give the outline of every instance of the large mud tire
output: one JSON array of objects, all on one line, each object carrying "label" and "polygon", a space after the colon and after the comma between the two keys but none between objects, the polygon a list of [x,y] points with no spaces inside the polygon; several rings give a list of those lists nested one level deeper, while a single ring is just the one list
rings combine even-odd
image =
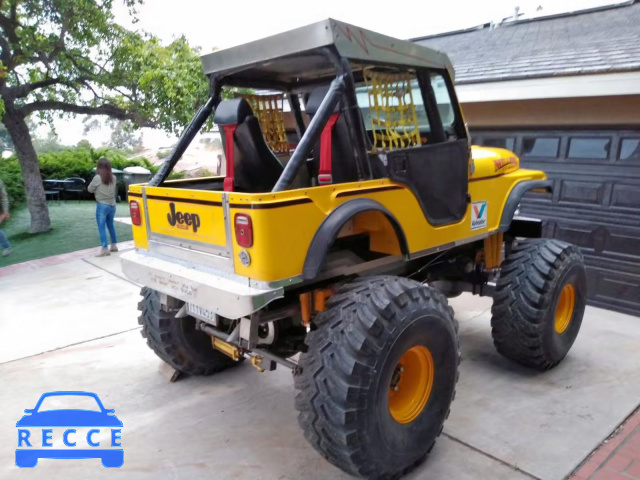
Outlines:
[{"label": "large mud tire", "polygon": [[143,299],[138,306],[141,313],[137,322],[142,326],[141,334],[147,341],[148,346],[163,360],[177,370],[190,375],[210,375],[216,373],[239,363],[213,348],[210,336],[195,328],[195,319],[191,317],[175,318],[175,313],[164,311],[159,292],[145,287],[141,292]]},{"label": "large mud tire", "polygon": [[585,308],[587,295],[586,273],[581,253],[576,246],[556,240],[546,239],[528,239],[520,242],[513,247],[509,255],[502,264],[499,278],[496,285],[492,310],[492,334],[496,350],[504,356],[523,365],[540,370],[547,370],[557,365],[567,354],[574,342],[580,329]]},{"label": "large mud tire", "polygon": [[[362,279],[340,287],[328,302],[328,309],[317,318],[317,329],[307,335],[308,352],[302,354],[295,380],[298,420],[308,441],[329,461],[348,473],[365,478],[388,479],[397,478],[413,469],[427,457],[441,431],[455,393],[460,355],[456,321],[445,297],[433,289],[412,280],[389,276]],[[403,394],[417,392],[408,403],[403,400]],[[430,384],[426,396],[421,393],[421,383]],[[421,363],[430,366],[427,370],[412,370]],[[409,376],[426,371],[428,375]]]}]

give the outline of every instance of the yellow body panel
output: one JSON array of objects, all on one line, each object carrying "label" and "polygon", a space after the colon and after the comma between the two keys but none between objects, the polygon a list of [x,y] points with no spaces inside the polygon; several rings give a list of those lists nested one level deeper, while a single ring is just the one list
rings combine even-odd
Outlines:
[{"label": "yellow body panel", "polygon": [[[237,244],[233,233],[233,253],[235,274],[260,281],[274,281],[295,277],[301,274],[310,245],[318,229],[330,213],[343,203],[356,198],[369,198],[383,205],[397,219],[405,234],[410,254],[417,254],[423,251],[494,231],[498,228],[504,206],[513,187],[521,181],[546,179],[545,174],[539,171],[519,169],[519,162],[513,153],[500,149],[474,149],[474,173],[470,175],[469,192],[472,200],[463,219],[456,223],[437,227],[429,224],[416,198],[410,189],[389,179],[381,179],[322,186],[264,194],[229,193],[231,226],[236,213],[248,214],[252,219],[254,243],[252,247],[244,249]],[[166,187],[147,187],[146,191],[152,232],[187,240],[213,244],[219,246],[225,245],[225,230],[222,203],[222,192],[170,188]],[[400,247],[390,226],[380,214],[368,213],[360,215],[353,220],[353,233],[370,232],[372,250],[399,255]],[[177,211],[197,213],[201,222],[198,232],[169,225],[167,215],[171,213],[169,200],[161,200],[163,196],[172,198]],[[139,248],[147,248],[144,221],[142,227],[134,227],[134,238]],[[243,249],[249,253],[251,262],[245,267],[237,259]],[[473,207],[485,216],[480,224],[472,225]],[[132,186],[130,192],[138,191],[139,186]],[[197,205],[202,201],[209,205]]]},{"label": "yellow body panel", "polygon": [[519,166],[519,159],[515,154],[505,149],[472,146],[471,150],[471,154],[474,164],[474,170],[470,175],[470,180],[491,177],[508,173],[518,170]]},{"label": "yellow body panel", "polygon": [[[236,262],[235,269],[237,274],[259,280],[278,280],[299,275],[302,271],[309,245],[322,222],[337,206],[353,198],[371,198],[386,207],[396,218],[404,230],[410,253],[415,253],[466,238],[496,230],[499,225],[504,205],[513,186],[520,181],[545,178],[544,173],[528,170],[518,170],[509,174],[470,182],[469,191],[473,202],[487,201],[487,227],[471,230],[471,203],[464,218],[458,223],[437,227],[430,225],[424,216],[416,198],[408,188],[386,179],[341,184],[287,192],[290,199],[310,198],[313,202],[294,206],[268,209],[250,210],[254,232],[254,246],[247,249],[251,257],[251,265],[245,267]],[[231,195],[231,204],[240,203],[241,198],[248,203],[254,195]],[[397,186],[397,189],[367,193],[367,189],[376,189],[384,186]],[[339,193],[358,192],[357,196],[338,197]],[[238,212],[247,213],[247,209],[231,208],[232,215]],[[234,241],[234,255],[238,255],[242,249]],[[275,199],[280,198],[280,194],[275,194]]]},{"label": "yellow body panel", "polygon": [[[224,247],[226,243],[224,217],[222,206],[222,193],[218,192],[190,190],[162,187],[146,187],[147,205],[151,231],[157,234]],[[175,221],[170,222],[169,218]],[[198,222],[193,221],[197,218]]]}]

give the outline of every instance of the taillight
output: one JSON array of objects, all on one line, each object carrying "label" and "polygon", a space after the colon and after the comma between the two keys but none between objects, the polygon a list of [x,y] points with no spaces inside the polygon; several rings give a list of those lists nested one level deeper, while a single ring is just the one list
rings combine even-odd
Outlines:
[{"label": "taillight", "polygon": [[251,218],[248,214],[236,213],[234,219],[236,240],[239,246],[247,248],[253,246],[253,238],[252,223]]},{"label": "taillight", "polygon": [[141,224],[141,219],[140,208],[138,202],[134,200],[131,200],[129,206],[130,204],[130,214],[133,225],[140,226]]}]

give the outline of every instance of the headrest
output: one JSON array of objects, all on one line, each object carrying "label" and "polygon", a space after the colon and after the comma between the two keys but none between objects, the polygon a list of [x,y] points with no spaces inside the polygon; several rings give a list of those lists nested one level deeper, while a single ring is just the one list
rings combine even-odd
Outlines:
[{"label": "headrest", "polygon": [[252,109],[248,102],[243,98],[237,98],[235,99],[221,101],[217,107],[214,116],[214,123],[218,125],[232,125],[241,123],[248,116],[253,115]]},{"label": "headrest", "polygon": [[[326,86],[318,87],[311,92],[308,98],[305,103],[305,112],[309,115],[315,115],[317,112],[330,87],[328,85]],[[333,113],[336,113],[340,111],[340,102],[338,102],[335,107]]]}]

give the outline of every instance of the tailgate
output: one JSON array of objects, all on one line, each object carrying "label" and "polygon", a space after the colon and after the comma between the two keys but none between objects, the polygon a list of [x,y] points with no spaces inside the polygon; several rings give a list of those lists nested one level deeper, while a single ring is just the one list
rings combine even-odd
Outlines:
[{"label": "tailgate", "polygon": [[229,210],[226,195],[222,192],[218,192],[160,187],[143,187],[143,205],[149,242],[149,250],[171,257],[191,261],[203,262],[203,257],[211,257],[204,263],[213,263],[216,267],[229,266],[233,267],[232,256],[231,233],[226,226],[226,218]]}]

